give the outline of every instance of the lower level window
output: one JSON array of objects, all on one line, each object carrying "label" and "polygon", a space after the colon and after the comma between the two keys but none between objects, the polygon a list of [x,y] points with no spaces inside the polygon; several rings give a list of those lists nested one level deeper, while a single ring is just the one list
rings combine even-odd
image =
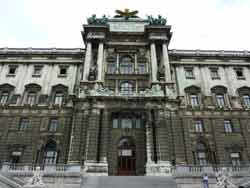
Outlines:
[{"label": "lower level window", "polygon": [[56,164],[57,154],[57,152],[55,151],[47,151],[45,152],[44,163],[47,164]]},{"label": "lower level window", "polygon": [[240,164],[240,154],[238,153],[231,153],[230,156],[232,165],[235,166],[239,166]]},{"label": "lower level window", "polygon": [[8,92],[4,92],[1,94],[0,103],[1,104],[3,105],[7,103],[9,97],[9,93]]},{"label": "lower level window", "polygon": [[124,95],[132,95],[133,93],[133,87],[132,83],[128,82],[123,82],[122,84],[121,82],[120,88],[121,94]]},{"label": "lower level window", "polygon": [[197,159],[200,166],[208,165],[207,164],[206,153],[204,152],[198,152],[197,155]]}]

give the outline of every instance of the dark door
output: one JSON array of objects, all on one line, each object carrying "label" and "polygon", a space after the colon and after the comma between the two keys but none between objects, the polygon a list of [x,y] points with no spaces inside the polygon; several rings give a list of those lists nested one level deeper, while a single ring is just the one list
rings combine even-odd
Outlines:
[{"label": "dark door", "polygon": [[129,176],[136,175],[136,157],[135,146],[131,139],[127,138],[124,138],[120,140],[118,147],[118,175],[123,176]]}]

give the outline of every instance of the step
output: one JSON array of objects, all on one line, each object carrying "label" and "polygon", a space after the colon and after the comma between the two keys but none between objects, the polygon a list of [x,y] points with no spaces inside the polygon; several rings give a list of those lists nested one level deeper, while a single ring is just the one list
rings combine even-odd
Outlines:
[{"label": "step", "polygon": [[177,187],[176,183],[172,177],[165,177],[135,176],[89,176],[87,177],[83,177],[82,182],[82,184],[81,188],[175,188]]}]

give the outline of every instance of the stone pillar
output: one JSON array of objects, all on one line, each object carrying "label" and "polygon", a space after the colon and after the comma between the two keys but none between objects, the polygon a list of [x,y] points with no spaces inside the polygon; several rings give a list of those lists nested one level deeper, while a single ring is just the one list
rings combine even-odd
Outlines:
[{"label": "stone pillar", "polygon": [[89,162],[96,162],[97,156],[98,150],[97,152],[98,147],[99,129],[100,113],[100,109],[92,109],[91,114],[89,118],[89,124],[87,132],[86,151],[86,161]]},{"label": "stone pillar", "polygon": [[153,163],[152,157],[153,149],[153,142],[152,127],[151,125],[152,121],[151,116],[149,111],[148,115],[148,119],[146,123],[146,144],[147,160],[147,164],[149,164]]},{"label": "stone pillar", "polygon": [[85,59],[83,73],[83,80],[86,81],[88,80],[88,77],[91,64],[92,56],[92,46],[91,41],[90,43],[88,40],[87,45],[85,57]]},{"label": "stone pillar", "polygon": [[137,54],[135,54],[135,59],[134,66],[135,64],[134,69],[135,73],[138,74],[138,65],[137,58]]},{"label": "stone pillar", "polygon": [[98,69],[97,74],[97,80],[98,82],[102,82],[103,65],[103,60],[104,46],[103,42],[100,42],[98,48],[98,52],[97,65]]},{"label": "stone pillar", "polygon": [[168,53],[167,44],[165,43],[163,43],[162,46],[163,62],[165,70],[164,69],[165,73],[165,81],[167,82],[171,81],[171,75],[170,66]]},{"label": "stone pillar", "polygon": [[153,41],[150,45],[151,61],[151,66],[152,78],[152,82],[156,82],[158,81],[157,78],[157,72],[158,68],[157,63],[156,48],[155,44]]},{"label": "stone pillar", "polygon": [[117,53],[116,67],[116,73],[119,74],[119,54]]},{"label": "stone pillar", "polygon": [[109,114],[107,110],[105,108],[103,112],[102,125],[101,133],[100,150],[100,162],[103,163],[107,163],[108,150],[109,146],[110,131]]}]

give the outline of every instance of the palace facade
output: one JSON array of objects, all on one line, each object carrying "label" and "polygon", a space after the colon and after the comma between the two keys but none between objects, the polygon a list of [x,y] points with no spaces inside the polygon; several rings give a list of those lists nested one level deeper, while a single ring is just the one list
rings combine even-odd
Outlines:
[{"label": "palace facade", "polygon": [[88,24],[83,25],[82,36],[86,49],[38,48],[0,48],[0,159],[2,163],[38,165],[42,166],[60,164],[75,164],[83,166],[86,172],[90,174],[123,175],[164,175],[172,166],[179,165],[217,166],[222,165],[240,166],[249,163],[250,157],[250,51],[182,50],[168,49],[172,34],[171,28],[162,17],[143,19],[127,14],[112,18],[98,18],[94,16],[88,19]]}]

